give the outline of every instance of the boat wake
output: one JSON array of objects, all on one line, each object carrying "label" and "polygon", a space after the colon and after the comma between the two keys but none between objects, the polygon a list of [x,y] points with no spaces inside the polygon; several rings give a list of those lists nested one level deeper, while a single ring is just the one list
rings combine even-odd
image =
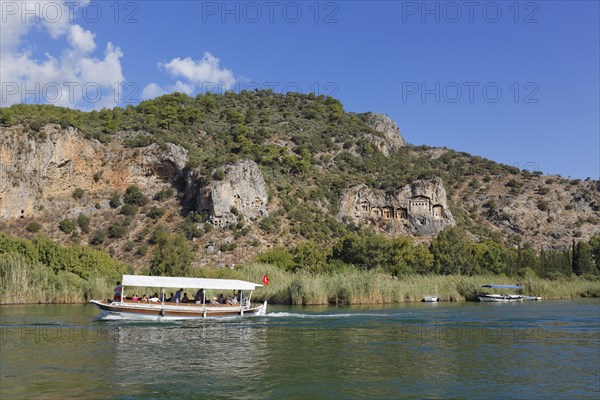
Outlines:
[{"label": "boat wake", "polygon": [[325,314],[315,314],[301,313],[279,312],[273,312],[271,313],[267,313],[264,317],[275,318],[305,318],[309,319],[332,318],[341,318],[364,317],[389,317],[391,314],[373,313],[347,313]]}]

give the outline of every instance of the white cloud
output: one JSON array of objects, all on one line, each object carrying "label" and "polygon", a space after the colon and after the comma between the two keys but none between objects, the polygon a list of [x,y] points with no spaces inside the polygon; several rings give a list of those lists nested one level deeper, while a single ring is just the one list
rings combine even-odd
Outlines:
[{"label": "white cloud", "polygon": [[[122,85],[124,79],[120,60],[123,55],[120,49],[109,42],[105,47],[104,58],[97,58],[92,54],[96,49],[95,34],[73,22],[73,2],[43,1],[2,3],[2,19],[0,41],[2,63],[0,71],[1,92],[0,105],[4,106],[24,102],[47,103],[75,108],[90,109],[116,106],[120,100],[117,95],[116,85]],[[25,47],[25,37],[31,29],[46,31],[50,37],[56,40],[65,40],[65,46],[59,55],[45,54],[45,58],[40,60],[35,58],[30,49]],[[13,4],[17,9],[8,7],[7,4]],[[78,3],[83,7],[88,1]]]},{"label": "white cloud", "polygon": [[29,0],[27,1],[12,2],[4,1],[0,2],[0,14],[1,18],[0,29],[0,40],[2,44],[1,49],[2,53],[14,51],[20,43],[21,37],[28,33],[32,28],[37,29],[46,29],[52,38],[56,39],[65,34],[73,18],[74,10],[73,5],[77,4],[80,7],[87,5],[90,0],[84,0],[77,2],[68,3],[54,0]]},{"label": "white cloud", "polygon": [[184,59],[176,58],[172,60],[168,63],[163,65],[171,74],[174,77],[181,77],[185,78],[192,83],[198,84],[207,83],[223,83],[226,88],[230,88],[236,82],[233,74],[229,69],[220,69],[220,60],[215,57],[209,52],[205,52],[203,58],[197,61],[193,60],[189,57]]},{"label": "white cloud", "polygon": [[184,93],[188,95],[192,95],[196,86],[192,83],[185,83],[178,80],[172,87],[172,91]]},{"label": "white cloud", "polygon": [[68,38],[69,42],[73,48],[79,50],[84,53],[88,53],[94,50],[96,46],[94,40],[95,36],[92,32],[84,30],[80,25],[74,25],[70,27]]},{"label": "white cloud", "polygon": [[205,52],[201,60],[194,60],[190,57],[182,58],[177,57],[166,63],[159,63],[159,68],[163,68],[174,78],[179,78],[176,82],[171,84],[165,89],[162,88],[155,83],[151,83],[145,87],[142,96],[147,99],[153,97],[150,93],[157,93],[157,96],[166,93],[177,92],[181,92],[189,95],[206,90],[208,88],[219,88],[227,90],[233,87],[236,83],[236,79],[232,71],[220,66],[220,60],[208,52]]},{"label": "white cloud", "polygon": [[142,96],[141,94],[143,100],[154,98],[162,95],[166,93],[166,91],[158,85],[154,83],[149,83],[151,84],[146,85],[142,92]]}]

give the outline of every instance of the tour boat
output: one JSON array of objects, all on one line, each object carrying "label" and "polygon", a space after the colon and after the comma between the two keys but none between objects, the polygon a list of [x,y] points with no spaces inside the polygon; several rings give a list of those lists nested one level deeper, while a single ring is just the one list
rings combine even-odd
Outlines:
[{"label": "tour boat", "polygon": [[422,302],[438,302],[439,298],[436,296],[428,295],[423,297]]},{"label": "tour boat", "polygon": [[[200,319],[210,317],[216,317],[262,315],[266,315],[267,302],[260,304],[251,304],[253,290],[264,285],[238,280],[153,276],[123,275],[121,297],[116,300],[103,302],[95,300],[90,301],[100,309],[99,319],[114,320],[126,319],[131,320],[149,320],[156,321],[167,320]],[[125,297],[123,293],[126,286],[132,287],[161,288],[161,300],[155,299],[149,299],[155,301],[143,301]],[[215,304],[206,298],[206,290],[224,291],[228,296],[231,291],[238,291],[238,304]],[[167,288],[174,292],[180,289],[189,289],[192,296],[191,302],[176,302],[164,301]],[[193,301],[193,289],[202,289],[202,301]]]},{"label": "tour boat", "polygon": [[[477,297],[482,302],[509,302],[524,301],[525,296],[517,294],[478,294]],[[524,288],[518,285],[499,285],[487,284],[482,286],[482,288],[503,289],[512,289],[519,290]]]}]

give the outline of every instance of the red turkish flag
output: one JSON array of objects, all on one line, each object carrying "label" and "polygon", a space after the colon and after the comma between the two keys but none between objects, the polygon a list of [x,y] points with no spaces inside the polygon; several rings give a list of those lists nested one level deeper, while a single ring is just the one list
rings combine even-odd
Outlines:
[{"label": "red turkish flag", "polygon": [[269,279],[266,274],[263,274],[262,281],[263,284],[267,286],[269,285]]}]

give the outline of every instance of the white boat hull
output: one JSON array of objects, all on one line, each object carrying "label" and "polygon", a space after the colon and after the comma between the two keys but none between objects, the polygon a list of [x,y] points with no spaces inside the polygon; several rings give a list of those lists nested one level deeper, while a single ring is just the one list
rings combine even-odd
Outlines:
[{"label": "white boat hull", "polygon": [[152,321],[190,320],[217,317],[236,317],[241,316],[266,315],[267,304],[266,300],[263,304],[250,306],[230,305],[207,305],[205,306],[193,304],[186,305],[184,304],[140,303],[118,302],[105,303],[93,300],[90,302],[96,305],[100,311],[98,319],[105,320],[129,320]]},{"label": "white boat hull", "polygon": [[488,295],[479,295],[477,296],[480,302],[515,302],[522,301],[524,300],[524,296],[520,295],[507,295],[492,294]]}]

